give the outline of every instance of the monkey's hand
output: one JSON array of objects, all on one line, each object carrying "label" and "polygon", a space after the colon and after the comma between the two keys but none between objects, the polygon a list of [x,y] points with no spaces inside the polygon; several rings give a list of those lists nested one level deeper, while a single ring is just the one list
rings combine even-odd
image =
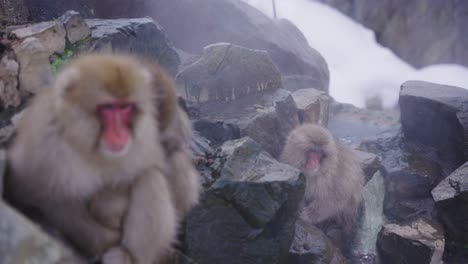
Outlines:
[{"label": "monkey's hand", "polygon": [[177,229],[177,219],[175,207],[172,200],[171,191],[165,177],[156,167],[148,171],[134,182],[131,192],[130,202],[123,226],[123,236],[121,245],[127,249],[136,263],[159,263],[164,254],[169,250],[176,237]]},{"label": "monkey's hand", "polygon": [[103,255],[102,260],[102,264],[131,264],[133,263],[130,256],[129,252],[122,247],[114,247],[110,249]]},{"label": "monkey's hand", "polygon": [[112,246],[117,245],[121,238],[120,232],[107,228],[98,223],[91,215],[88,209],[84,203],[70,202],[61,199],[62,204],[52,204],[48,207],[44,209],[45,214],[48,218],[47,219],[50,224],[56,227],[77,247],[88,257],[94,257],[100,255]]},{"label": "monkey's hand", "polygon": [[93,196],[89,204],[89,210],[91,215],[102,225],[108,228],[116,230],[120,230],[122,224],[123,218],[126,212],[128,207],[129,197],[129,192],[128,187],[124,186],[125,187],[107,188],[103,189]]}]

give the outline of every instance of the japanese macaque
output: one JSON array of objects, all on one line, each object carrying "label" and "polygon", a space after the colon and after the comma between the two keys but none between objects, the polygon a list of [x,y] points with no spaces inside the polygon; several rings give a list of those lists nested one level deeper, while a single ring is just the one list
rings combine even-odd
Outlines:
[{"label": "japanese macaque", "polygon": [[286,163],[303,171],[306,178],[306,188],[300,211],[299,217],[305,221],[316,224],[328,219],[334,220],[347,232],[351,231],[357,216],[359,207],[362,200],[362,195],[364,179],[364,175],[359,163],[354,157],[352,151],[337,141],[326,128],[316,125],[306,124],[296,128],[289,134],[283,151],[280,158],[282,162]]},{"label": "japanese macaque", "polygon": [[[160,68],[156,65],[149,65],[155,78],[155,84],[157,96],[156,105],[158,106],[160,130],[160,139],[166,159],[168,171],[166,175],[173,194],[174,203],[176,208],[178,219],[182,220],[193,206],[197,203],[201,186],[198,173],[193,163],[190,149],[190,145],[192,138],[192,128],[188,116],[176,94],[175,82]],[[90,209],[93,216],[103,225],[116,229],[120,228],[122,217],[125,213],[126,205],[126,197],[128,197],[128,191],[124,188],[116,188],[112,186],[101,191],[94,196],[90,203]],[[184,190],[183,194],[180,190]]]},{"label": "japanese macaque", "polygon": [[[190,156],[186,152],[182,136],[190,132],[189,123],[179,114],[179,108],[171,100],[172,87],[163,86],[171,81],[159,66],[145,63],[131,56],[118,55],[92,54],[76,58],[58,74],[52,86],[36,96],[20,121],[15,141],[9,151],[10,174],[8,178],[11,199],[20,209],[39,211],[45,222],[57,229],[82,253],[91,259],[102,257],[103,263],[156,263],[169,251],[176,236],[177,226],[181,216],[197,202],[199,186],[197,174],[191,163]],[[183,166],[177,167],[179,155]],[[119,218],[105,218],[116,214]]]}]

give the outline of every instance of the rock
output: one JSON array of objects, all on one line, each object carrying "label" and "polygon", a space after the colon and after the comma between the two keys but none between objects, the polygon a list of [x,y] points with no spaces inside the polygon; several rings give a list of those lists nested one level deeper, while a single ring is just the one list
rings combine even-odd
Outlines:
[{"label": "rock", "polygon": [[72,44],[84,39],[89,36],[90,36],[91,32],[90,28],[87,25],[84,20],[78,12],[72,11],[68,11],[60,17],[59,20],[64,26],[66,31],[67,40]]},{"label": "rock", "polygon": [[366,151],[374,153],[381,157],[381,171],[385,181],[385,190],[384,211],[386,216],[391,219],[397,221],[407,221],[413,219],[418,216],[423,216],[433,220],[435,216],[433,208],[434,204],[429,201],[431,191],[446,174],[442,168],[443,164],[438,163],[437,155],[435,150],[419,144],[415,144],[407,142],[398,128],[379,135],[376,139],[366,141],[361,144],[360,149]]},{"label": "rock", "polygon": [[304,89],[314,87],[319,87],[315,89],[328,93],[328,88],[324,90],[323,84],[320,78],[307,75],[283,75],[282,78],[283,88],[292,92],[296,91],[300,89]]},{"label": "rock", "polygon": [[51,70],[56,71],[58,67],[68,61],[73,54],[84,51],[87,46],[88,42],[84,41],[77,44],[78,41],[86,39],[90,34],[90,29],[84,22],[80,14],[74,11],[67,11],[64,15],[52,21],[33,24],[29,24],[22,26],[10,27],[11,35],[15,40],[12,45],[20,66],[20,91],[34,94],[50,83],[51,75]]},{"label": "rock", "polygon": [[17,107],[21,104],[21,99],[19,91],[18,82],[19,66],[17,62],[13,59],[6,55],[2,56],[4,57],[0,57],[0,105],[2,108],[13,107]]},{"label": "rock", "polygon": [[288,91],[280,89],[272,95],[270,101],[274,102],[274,106],[264,110],[248,121],[245,127],[241,127],[241,136],[247,135],[257,142],[274,157],[278,158],[282,150],[287,137],[290,131],[299,125],[298,110],[293,98]]},{"label": "rock", "polygon": [[379,234],[377,244],[383,263],[399,264],[412,263],[422,263],[434,264],[443,263],[442,258],[444,250],[444,238],[442,232],[430,223],[422,219],[420,219],[404,226],[393,224],[387,224],[383,226]]},{"label": "rock", "polygon": [[7,164],[7,160],[6,151],[2,149],[1,151],[0,149],[0,197],[3,197],[3,192],[4,178],[6,170]]},{"label": "rock", "polygon": [[3,24],[11,25],[12,24],[23,24],[27,22],[29,14],[29,11],[25,3],[25,0],[5,0],[0,2],[0,25]]},{"label": "rock", "polygon": [[[406,219],[414,213],[420,213],[421,208],[414,212],[407,212],[408,208],[404,203],[409,200],[422,199],[430,197],[430,192],[437,184],[442,177],[440,167],[435,163],[415,153],[407,153],[403,152],[399,159],[395,155],[393,160],[388,156],[383,163],[383,166],[386,190],[384,204],[384,209],[387,216],[391,216],[401,220]],[[393,162],[393,164],[388,163]]]},{"label": "rock", "polygon": [[165,257],[163,261],[160,263],[167,264],[198,264],[195,262],[179,250],[174,250],[170,257]]},{"label": "rock", "polygon": [[[260,11],[242,1],[236,0],[204,0],[142,1],[137,3],[126,0],[124,4],[116,7],[111,0],[100,4],[100,8],[96,14],[100,17],[134,17],[151,16],[161,24],[176,47],[193,54],[200,54],[204,47],[213,43],[226,42],[256,50],[266,50],[283,75],[297,75],[308,76],[314,85],[310,86],[320,90],[328,91],[329,81],[329,73],[327,64],[321,55],[315,50],[310,47],[306,39],[297,27],[287,20],[283,19],[272,20]],[[128,2],[132,3],[129,9]]]},{"label": "rock", "polygon": [[211,143],[215,145],[219,145],[229,140],[240,139],[240,130],[237,125],[224,122],[223,121],[213,122],[206,120],[198,120],[193,123],[193,129],[198,132],[204,137],[208,139]]},{"label": "rock", "polygon": [[[44,22],[26,25],[15,29],[11,32],[14,36],[20,40],[25,40],[26,38],[35,37],[44,47],[49,55],[49,56],[55,53],[62,53],[65,48],[65,42],[66,32],[63,24],[58,21],[52,21],[48,22]],[[20,66],[22,66],[21,61],[20,62]]]},{"label": "rock", "polygon": [[86,263],[65,246],[46,235],[35,225],[4,203],[0,200],[0,263],[48,263],[52,264],[57,263],[75,263],[77,264]]},{"label": "rock", "polygon": [[19,85],[21,94],[26,94],[30,93],[35,94],[40,91],[40,90],[51,76],[51,70],[49,66],[50,49],[49,51],[40,40],[34,37],[28,37],[13,47],[20,66]]},{"label": "rock", "polygon": [[468,254],[467,244],[468,244],[468,210],[466,199],[468,195],[468,163],[465,163],[437,185],[432,191],[432,196],[436,204],[440,217],[445,229],[445,234],[447,242],[447,249],[451,252],[461,252],[465,255]]},{"label": "rock", "polygon": [[187,67],[188,67],[194,63],[202,57],[202,55],[195,54],[189,53],[180,49],[176,48],[175,48],[180,58],[181,62],[179,70],[179,72],[181,72]]},{"label": "rock", "polygon": [[[224,143],[220,151],[223,158],[220,178],[213,183],[203,194],[200,205],[192,211],[187,220],[186,235],[187,255],[198,263],[256,263],[285,263],[289,248],[293,238],[298,204],[302,197],[304,190],[305,179],[298,170],[277,161],[249,137]],[[206,238],[201,244],[200,238]]]},{"label": "rock", "polygon": [[9,124],[2,127],[0,127],[0,147],[6,147],[13,137],[16,131],[16,130],[15,126]]},{"label": "rock", "polygon": [[385,0],[381,1],[365,0],[356,1],[330,0],[320,0],[338,9],[374,31],[378,42],[391,49],[400,57],[417,67],[434,64],[443,64],[450,63],[468,65],[468,55],[465,44],[468,40],[466,32],[466,26],[468,19],[465,15],[468,11],[468,2],[456,0],[440,1],[433,2],[425,0],[403,1]]},{"label": "rock", "polygon": [[330,101],[330,98],[325,92],[310,88],[306,89],[299,89],[292,93],[293,98],[298,108],[299,112],[299,118],[301,123],[309,123],[318,124],[326,127],[328,124],[328,109]]},{"label": "rock", "polygon": [[19,83],[20,91],[34,94],[41,90],[51,77],[51,70],[49,66],[49,57],[56,53],[64,53],[66,32],[63,24],[57,21],[44,22],[22,26],[13,30],[12,33],[17,39],[12,46],[20,67]]},{"label": "rock", "polygon": [[373,110],[383,110],[383,101],[380,95],[375,95],[365,99],[365,105],[366,109]]},{"label": "rock", "polygon": [[210,145],[211,143],[207,138],[202,137],[198,131],[193,131],[191,149],[194,158],[194,162],[196,165],[199,172],[202,185],[206,187],[211,186],[215,179],[212,175],[219,176],[218,171],[212,172],[215,170],[211,167],[213,163],[213,159],[215,156],[215,152]]},{"label": "rock", "polygon": [[335,246],[333,244],[321,230],[313,225],[308,225],[298,219],[296,226],[294,240],[290,248],[289,255],[287,263],[296,264],[306,264],[310,263],[323,264],[335,264],[348,263],[339,249]]},{"label": "rock", "polygon": [[17,113],[12,116],[11,121],[12,124],[16,129],[24,113],[24,109],[23,111]]},{"label": "rock", "polygon": [[380,160],[378,156],[372,153],[356,150],[352,150],[355,154],[357,159],[361,165],[362,168],[365,174],[365,182],[367,183],[379,169],[380,167]]},{"label": "rock", "polygon": [[111,20],[95,19],[90,19],[86,20],[86,24],[92,29],[91,42],[91,50],[104,51],[118,51],[129,52],[140,55],[143,57],[155,59],[173,75],[175,75],[180,63],[180,59],[177,53],[171,45],[164,31],[159,24],[149,18],[136,18],[132,19],[115,19]]},{"label": "rock", "polygon": [[216,101],[229,101],[233,100],[266,90],[273,90],[281,87],[281,77],[278,70],[271,60],[267,52],[263,51],[249,49],[239,46],[226,43],[216,43],[208,46],[204,48],[204,53],[201,58],[178,74],[177,79],[185,84],[185,94],[186,98],[199,102]]},{"label": "rock", "polygon": [[468,143],[468,139],[466,138],[468,125],[468,91],[462,88],[419,81],[410,81],[403,84],[401,88],[399,102],[401,110],[401,121],[404,134],[407,139],[411,141],[415,141],[434,148],[439,152],[440,158],[454,164],[455,167],[461,166],[468,157],[464,146]]},{"label": "rock", "polygon": [[200,118],[214,122],[221,120],[225,122],[237,125],[240,129],[241,137],[248,136],[256,141],[271,154],[275,157],[279,155],[286,137],[290,130],[299,124],[298,112],[296,104],[293,99],[290,92],[282,89],[278,89],[273,91],[267,91],[229,102],[209,102],[199,105],[199,114]]},{"label": "rock", "polygon": [[204,156],[208,154],[213,154],[214,152],[210,145],[210,141],[207,139],[201,136],[199,132],[195,131],[194,131],[192,136],[192,140],[191,149],[195,156]]}]

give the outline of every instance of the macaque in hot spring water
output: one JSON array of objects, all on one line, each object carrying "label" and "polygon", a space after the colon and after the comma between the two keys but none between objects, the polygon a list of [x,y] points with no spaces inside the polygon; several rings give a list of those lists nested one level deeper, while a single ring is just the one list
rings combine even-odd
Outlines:
[{"label": "macaque in hot spring water", "polygon": [[102,263],[158,263],[170,250],[175,239],[178,225],[192,207],[197,203],[200,186],[197,172],[192,164],[189,148],[191,128],[188,118],[178,104],[172,79],[156,64],[150,64],[131,56],[102,54],[91,54],[80,56],[59,72],[52,86],[36,96],[20,121],[17,136],[9,150],[10,173],[7,179],[10,191],[9,198],[19,209],[39,211],[45,223],[55,228],[83,254],[90,259],[102,259]]},{"label": "macaque in hot spring water", "polygon": [[304,174],[306,178],[306,188],[303,200],[300,207],[300,218],[307,222],[315,224],[319,223],[325,220],[332,219],[348,233],[352,230],[357,217],[362,198],[364,179],[364,174],[358,162],[349,148],[336,140],[326,128],[317,125],[309,124],[305,124],[294,129],[289,135],[280,158],[281,161],[301,170]]}]

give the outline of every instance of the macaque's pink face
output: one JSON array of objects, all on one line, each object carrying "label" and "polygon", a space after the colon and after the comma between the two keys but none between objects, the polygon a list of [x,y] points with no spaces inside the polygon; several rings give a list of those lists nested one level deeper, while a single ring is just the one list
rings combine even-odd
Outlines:
[{"label": "macaque's pink face", "polygon": [[305,169],[309,171],[316,172],[320,169],[321,163],[322,160],[324,155],[323,151],[319,148],[311,148],[305,151]]},{"label": "macaque's pink face", "polygon": [[100,147],[103,152],[111,156],[120,156],[125,154],[130,147],[132,139],[131,127],[131,123],[135,113],[135,104],[123,101],[112,101],[114,102],[99,104],[97,110],[102,127],[100,142]]}]

